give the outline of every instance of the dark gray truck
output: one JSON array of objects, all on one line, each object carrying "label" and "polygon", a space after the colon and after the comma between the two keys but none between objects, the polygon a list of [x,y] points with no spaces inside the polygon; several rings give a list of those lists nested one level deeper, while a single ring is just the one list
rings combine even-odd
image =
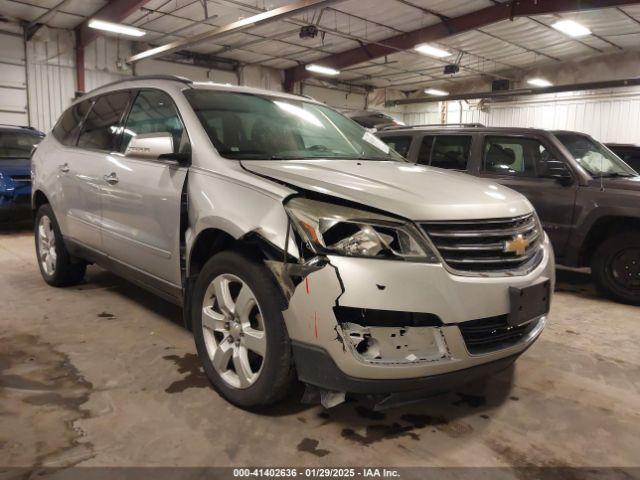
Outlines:
[{"label": "dark gray truck", "polygon": [[590,267],[594,281],[601,291],[620,301],[640,305],[640,175],[602,144],[585,134],[568,131],[549,131],[526,128],[495,128],[472,124],[454,126],[425,126],[388,128],[377,132],[378,136],[411,162],[434,167],[455,170],[483,178],[492,179],[525,195],[534,206],[553,244],[557,263],[571,267]]}]

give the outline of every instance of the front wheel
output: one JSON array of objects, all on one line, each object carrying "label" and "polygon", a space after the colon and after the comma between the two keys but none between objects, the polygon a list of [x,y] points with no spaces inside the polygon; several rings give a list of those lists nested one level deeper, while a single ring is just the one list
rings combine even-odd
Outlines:
[{"label": "front wheel", "polygon": [[281,294],[270,272],[262,265],[236,252],[223,252],[211,258],[204,266],[197,279],[193,295],[192,323],[197,351],[207,376],[218,393],[235,405],[245,408],[251,408],[272,404],[286,395],[294,379],[293,362],[290,343],[281,311],[282,307]]},{"label": "front wheel", "polygon": [[622,302],[640,305],[640,233],[617,234],[602,242],[593,254],[592,275],[599,289],[613,298]]},{"label": "front wheel", "polygon": [[37,261],[43,278],[48,284],[58,287],[74,285],[79,283],[83,280],[86,270],[86,262],[72,258],[65,246],[63,238],[50,204],[44,204],[37,211],[35,222],[35,241]]}]

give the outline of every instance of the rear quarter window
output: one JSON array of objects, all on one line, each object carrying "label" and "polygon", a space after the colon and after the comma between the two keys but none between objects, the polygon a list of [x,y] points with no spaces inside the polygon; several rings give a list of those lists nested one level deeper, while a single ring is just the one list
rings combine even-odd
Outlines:
[{"label": "rear quarter window", "polygon": [[130,92],[126,91],[116,92],[106,94],[98,98],[83,124],[81,133],[78,139],[78,147],[92,149],[108,151],[113,149],[115,145],[115,141],[118,136],[118,129],[120,122],[128,103],[130,96]]},{"label": "rear quarter window", "polygon": [[90,99],[78,103],[68,108],[62,115],[54,127],[52,131],[53,136],[61,143],[64,145],[69,146],[75,145],[76,138],[79,132],[82,121],[91,107],[92,100]]}]

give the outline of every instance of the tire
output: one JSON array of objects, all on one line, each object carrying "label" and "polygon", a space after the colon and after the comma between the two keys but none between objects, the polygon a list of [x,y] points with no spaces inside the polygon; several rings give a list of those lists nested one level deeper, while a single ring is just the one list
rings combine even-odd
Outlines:
[{"label": "tire", "polygon": [[640,305],[640,232],[617,234],[603,241],[594,252],[592,264],[592,276],[599,290],[603,293],[621,302]]},{"label": "tire", "polygon": [[86,262],[73,258],[67,250],[55,216],[49,204],[44,204],[37,211],[35,220],[34,231],[36,253],[39,269],[44,280],[50,285],[57,287],[71,286],[82,282],[86,271]]},{"label": "tire", "polygon": [[[283,302],[282,295],[271,274],[265,266],[237,252],[227,251],[218,254],[209,259],[202,269],[196,281],[192,299],[192,324],[197,351],[207,376],[216,391],[228,401],[241,408],[250,409],[270,405],[285,397],[296,379],[290,342],[282,314]],[[218,297],[225,298],[226,293],[219,296],[218,292],[227,292],[231,301],[223,301],[227,306],[221,306]],[[252,294],[254,304],[246,300]],[[231,304],[234,312],[229,314]],[[261,350],[264,356],[259,359]]]}]

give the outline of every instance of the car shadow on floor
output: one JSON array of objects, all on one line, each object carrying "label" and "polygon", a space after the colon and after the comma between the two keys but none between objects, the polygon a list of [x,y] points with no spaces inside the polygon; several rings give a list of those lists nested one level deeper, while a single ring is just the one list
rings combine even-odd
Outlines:
[{"label": "car shadow on floor", "polygon": [[0,235],[6,235],[17,234],[30,233],[33,228],[33,220],[30,218],[20,218],[20,219],[0,221]]},{"label": "car shadow on floor", "polygon": [[182,311],[181,307],[169,302],[146,290],[108,271],[96,266],[89,266],[86,278],[84,282],[74,288],[81,291],[87,291],[97,289],[108,289],[118,295],[126,298],[145,308],[154,314],[163,318],[175,324],[183,326]]},{"label": "car shadow on floor", "polygon": [[594,299],[603,297],[597,292],[596,288],[591,279],[590,273],[581,271],[561,269],[559,267],[556,271],[556,283],[555,292],[565,292],[575,294],[584,298],[590,298]]},{"label": "car shadow on floor", "polygon": [[[297,446],[298,451],[321,457],[331,453],[331,445],[323,445],[318,438],[317,429],[326,426],[330,426],[339,430],[341,437],[357,446],[369,446],[385,440],[398,440],[419,441],[423,435],[442,434],[455,439],[461,439],[489,427],[495,411],[506,402],[516,402],[520,399],[512,394],[514,367],[511,367],[490,377],[463,385],[449,392],[431,396],[409,404],[397,405],[381,410],[375,408],[375,399],[367,397],[348,397],[346,402],[330,409],[325,409],[320,406],[309,405],[303,411],[293,402],[299,402],[299,398],[291,398],[273,409],[279,414],[295,414],[301,429],[306,435]],[[400,448],[411,448],[411,444],[400,444]]]}]

